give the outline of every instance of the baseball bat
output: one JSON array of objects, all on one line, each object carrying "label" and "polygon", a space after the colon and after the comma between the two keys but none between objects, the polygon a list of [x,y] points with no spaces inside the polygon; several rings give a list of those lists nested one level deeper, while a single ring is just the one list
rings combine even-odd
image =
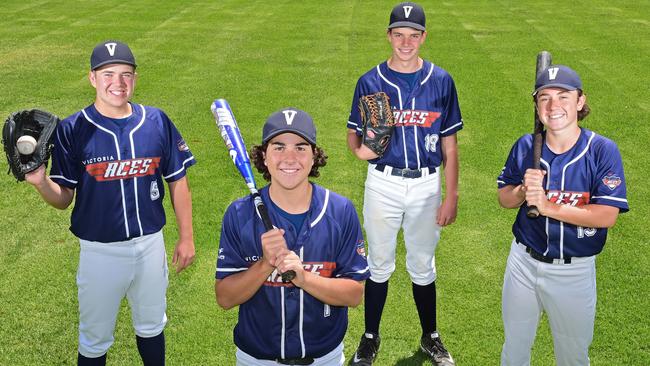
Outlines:
[{"label": "baseball bat", "polygon": [[[230,157],[240,173],[253,197],[255,206],[258,214],[262,220],[265,228],[268,231],[274,228],[267,210],[257,189],[248,152],[230,105],[225,99],[216,99],[212,104],[211,109],[214,116],[222,138],[228,148]],[[289,282],[294,279],[296,275],[295,271],[291,270],[281,274],[282,282]]]},{"label": "baseball bat", "polygon": [[[540,169],[540,164],[543,141],[542,133],[544,129],[543,124],[539,118],[536,106],[534,112],[534,130],[533,153],[533,169]],[[536,64],[535,81],[543,70],[550,66],[552,62],[552,55],[547,51],[542,51],[538,53],[536,60]],[[535,206],[528,206],[527,215],[530,218],[537,218],[540,214],[538,208]]]}]

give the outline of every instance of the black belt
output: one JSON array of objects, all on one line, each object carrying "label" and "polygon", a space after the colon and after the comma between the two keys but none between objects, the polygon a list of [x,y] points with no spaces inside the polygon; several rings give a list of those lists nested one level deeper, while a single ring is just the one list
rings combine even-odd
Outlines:
[{"label": "black belt", "polygon": [[[395,176],[399,176],[405,178],[420,178],[423,174],[422,169],[411,169],[407,168],[403,169],[393,167],[391,171],[391,175]],[[384,172],[386,165],[382,164],[378,164],[374,167],[377,171]]]},{"label": "black belt", "polygon": [[542,254],[527,246],[526,247],[526,251],[532,258],[541,262],[548,263],[556,263],[556,261],[559,261],[560,263],[569,264],[571,263],[571,257],[566,257],[562,259],[558,259],[546,256]]},{"label": "black belt", "polygon": [[287,365],[310,365],[314,363],[314,359],[312,358],[290,358],[288,359],[276,359],[275,361],[280,364]]}]

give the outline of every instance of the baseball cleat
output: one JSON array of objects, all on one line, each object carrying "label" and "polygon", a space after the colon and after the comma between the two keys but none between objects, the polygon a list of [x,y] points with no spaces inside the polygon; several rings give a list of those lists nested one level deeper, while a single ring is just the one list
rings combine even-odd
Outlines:
[{"label": "baseball cleat", "polygon": [[429,356],[433,364],[437,366],[455,366],[455,362],[450,354],[443,345],[442,341],[437,332],[436,332],[426,335],[421,338],[420,346],[421,350]]},{"label": "baseball cleat", "polygon": [[379,335],[371,333],[365,333],[362,337],[359,345],[356,351],[350,364],[352,366],[371,366],[377,355],[379,349],[380,343],[380,339]]}]

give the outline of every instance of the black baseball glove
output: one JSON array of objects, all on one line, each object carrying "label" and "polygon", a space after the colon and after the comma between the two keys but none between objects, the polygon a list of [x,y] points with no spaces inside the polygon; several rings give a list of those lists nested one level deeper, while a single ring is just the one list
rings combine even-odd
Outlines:
[{"label": "black baseball glove", "polygon": [[392,110],[389,101],[388,95],[384,92],[378,92],[374,94],[362,96],[359,101],[359,107],[363,129],[362,143],[379,156],[383,155],[392,136],[395,124]]},{"label": "black baseball glove", "polygon": [[[11,172],[19,182],[25,180],[25,174],[35,170],[42,164],[47,164],[53,145],[53,134],[57,125],[60,120],[57,116],[45,111],[35,109],[30,110],[24,110],[16,112],[9,116],[5,122],[2,135],[2,141],[7,158],[9,169],[8,173]],[[29,152],[32,148],[34,139],[36,142],[33,152]],[[20,144],[27,147],[19,148],[17,145],[20,138]],[[22,136],[31,136],[33,140],[31,138]]]}]

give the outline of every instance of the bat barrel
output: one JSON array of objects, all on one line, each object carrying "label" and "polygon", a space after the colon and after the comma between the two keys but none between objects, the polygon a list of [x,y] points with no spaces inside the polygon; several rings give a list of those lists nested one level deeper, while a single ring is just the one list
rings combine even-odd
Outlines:
[{"label": "bat barrel", "polygon": [[244,179],[249,189],[253,194],[257,192],[256,185],[249,156],[246,147],[235,118],[230,106],[225,99],[216,99],[212,104],[211,109],[222,138],[228,149],[230,157]]},{"label": "bat barrel", "polygon": [[547,51],[542,51],[538,54],[537,58],[536,69],[536,78],[538,77],[541,72],[552,64],[552,58],[551,54]]}]

